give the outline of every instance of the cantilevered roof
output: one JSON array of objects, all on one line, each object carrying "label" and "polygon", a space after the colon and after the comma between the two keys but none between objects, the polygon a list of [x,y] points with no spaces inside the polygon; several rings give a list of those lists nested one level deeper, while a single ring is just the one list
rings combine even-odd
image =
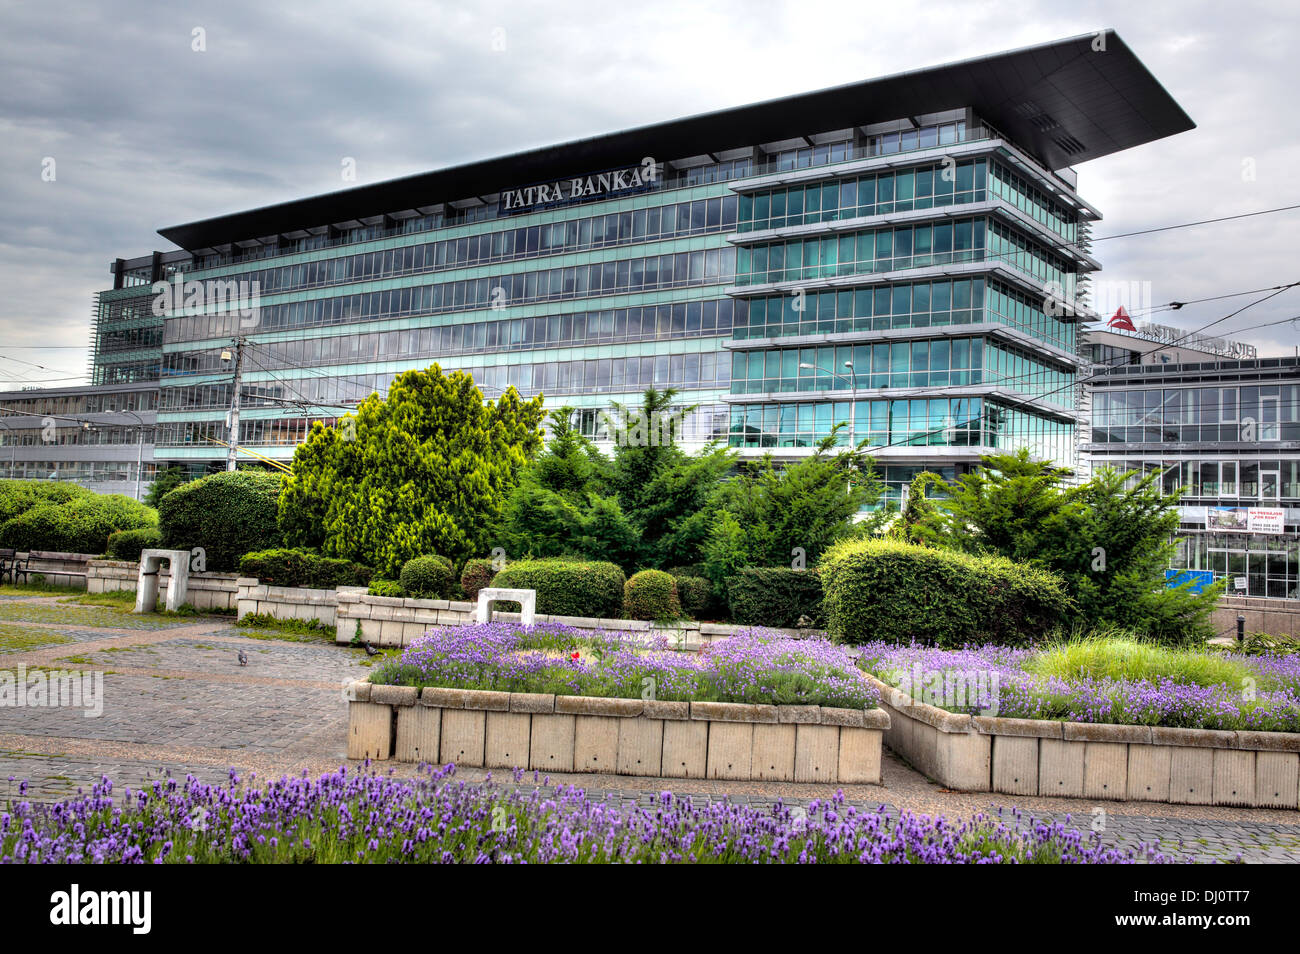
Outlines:
[{"label": "cantilevered roof", "polygon": [[805,135],[965,107],[1037,157],[1047,168],[1058,169],[1195,128],[1192,120],[1113,30],[666,122],[306,198],[159,230],[161,235],[185,249],[198,249],[495,193],[502,189],[637,164],[647,155],[662,161],[795,138]]}]

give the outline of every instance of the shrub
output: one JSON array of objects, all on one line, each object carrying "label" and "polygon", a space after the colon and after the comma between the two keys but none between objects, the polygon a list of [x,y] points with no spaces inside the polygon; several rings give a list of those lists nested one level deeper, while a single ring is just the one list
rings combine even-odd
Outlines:
[{"label": "shrub", "polygon": [[789,567],[743,568],[727,582],[727,593],[731,615],[734,622],[744,625],[759,625],[790,628],[798,626],[801,617],[806,617],[819,627],[824,623],[822,588],[817,569],[795,570]]},{"label": "shrub", "polygon": [[398,598],[404,597],[406,594],[399,582],[390,580],[372,580],[368,590],[368,595]]},{"label": "shrub", "polygon": [[38,506],[45,504],[64,504],[75,498],[95,496],[94,492],[79,485],[64,481],[28,480],[0,480],[0,525]]},{"label": "shrub", "polygon": [[116,531],[108,537],[106,553],[111,559],[138,563],[143,549],[161,547],[161,533],[154,527],[140,529]]},{"label": "shrub", "polygon": [[975,642],[1018,645],[1034,640],[1062,622],[1072,608],[1062,579],[1049,571],[1001,557],[980,557],[886,540],[851,540],[834,546],[820,562],[827,626],[832,637],[854,643],[876,640],[953,647]]},{"label": "shrub", "polygon": [[436,555],[426,555],[410,559],[403,564],[400,573],[400,584],[405,593],[414,598],[429,599],[446,599],[452,596],[456,579],[453,565],[448,558]]},{"label": "shrub", "polygon": [[188,550],[203,547],[206,567],[208,571],[234,571],[240,557],[247,553],[280,546],[282,541],[277,525],[277,500],[281,483],[281,475],[257,471],[234,471],[214,474],[178,487],[164,496],[159,503],[159,526],[165,548]]},{"label": "shrub", "polygon": [[109,536],[119,530],[143,529],[155,525],[157,517],[153,510],[123,495],[100,495],[80,488],[81,493],[64,494],[56,491],[6,495],[6,507],[18,501],[25,502],[28,507],[0,525],[0,545],[26,551],[35,550],[82,553],[98,555],[106,552]]},{"label": "shrub", "polygon": [[238,569],[241,574],[258,579],[261,583],[275,586],[329,589],[339,586],[368,586],[373,572],[367,567],[341,559],[325,557],[307,550],[279,548],[247,553],[239,559]]},{"label": "shrub", "polygon": [[681,617],[681,607],[674,578],[667,572],[656,570],[642,570],[626,581],[624,588],[623,611],[626,618],[640,620],[675,620]]},{"label": "shrub", "polygon": [[695,620],[714,615],[715,601],[713,597],[713,587],[709,580],[699,576],[676,576],[676,586],[682,611]]},{"label": "shrub", "polygon": [[537,612],[554,615],[595,618],[620,618],[626,579],[622,570],[614,564],[606,562],[546,559],[519,561],[508,565],[495,576],[493,583],[498,587],[534,589],[537,595]]},{"label": "shrub", "polygon": [[489,559],[474,558],[467,561],[460,577],[460,583],[466,599],[470,602],[476,602],[479,590],[490,586],[496,573],[494,562]]}]

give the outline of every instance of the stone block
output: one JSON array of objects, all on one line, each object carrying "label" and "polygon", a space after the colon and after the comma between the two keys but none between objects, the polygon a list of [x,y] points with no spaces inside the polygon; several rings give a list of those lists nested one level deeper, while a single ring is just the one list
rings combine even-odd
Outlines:
[{"label": "stone block", "polygon": [[834,782],[838,781],[839,738],[840,728],[836,726],[816,725],[797,725],[795,764],[795,782]]},{"label": "stone block", "polygon": [[1213,803],[1217,805],[1234,805],[1251,806],[1255,805],[1256,753],[1249,751],[1214,749],[1213,754]]},{"label": "stone block", "polygon": [[440,744],[440,760],[444,763],[453,763],[466,766],[483,766],[485,757],[485,712],[481,710],[457,709],[442,709],[442,732]]},{"label": "stone block", "polygon": [[1100,742],[1088,741],[1072,743],[1084,745],[1084,797],[1098,799],[1125,799],[1127,795],[1128,744],[1121,742]]},{"label": "stone block", "polygon": [[348,759],[388,760],[392,751],[393,711],[391,707],[368,702],[354,702],[349,704]]},{"label": "stone block", "polygon": [[998,734],[992,738],[992,790],[998,793],[1033,796],[1038,794],[1039,737]]},{"label": "stone block", "polygon": [[[760,724],[754,725],[751,764],[752,778],[773,781],[793,781],[795,748],[796,725],[810,723],[785,723],[777,725]],[[800,709],[817,707],[780,707]]]},{"label": "stone block", "polygon": [[1126,792],[1128,800],[1143,801],[1168,802],[1170,793],[1172,748],[1164,745],[1129,744],[1128,749],[1128,762]]},{"label": "stone block", "polygon": [[425,687],[420,698],[421,704],[457,709],[469,709],[499,711],[509,711],[509,693],[498,691],[479,690],[433,687]]},{"label": "stone block", "polygon": [[643,704],[643,713],[644,717],[671,721],[686,720],[690,719],[690,703],[678,701],[663,701],[645,700]]},{"label": "stone block", "polygon": [[510,694],[509,708],[511,712],[532,713],[550,713],[555,711],[555,695],[551,694],[514,692]]},{"label": "stone block", "polygon": [[529,767],[531,728],[531,716],[526,713],[486,711],[485,732],[485,766],[497,768],[522,769]]},{"label": "stone block", "polygon": [[397,716],[395,757],[397,761],[437,764],[439,757],[442,709],[422,706],[402,706],[396,710]]},{"label": "stone block", "polygon": [[626,718],[641,716],[645,704],[639,699],[610,698],[578,696],[555,696],[554,701],[554,711],[560,713]]},{"label": "stone block", "polygon": [[[820,724],[822,708],[815,705],[777,705],[778,720],[780,723],[799,724]],[[856,710],[842,710],[851,712]]]},{"label": "stone block", "polygon": [[1082,797],[1084,781],[1084,744],[1052,739],[1041,739],[1039,747],[1039,794],[1046,796]]},{"label": "stone block", "polygon": [[[831,707],[819,707],[819,717],[818,721],[822,724],[862,728],[866,722],[866,712],[862,709],[854,709]],[[881,710],[871,710],[876,713]]]},{"label": "stone block", "polygon": [[1300,806],[1300,789],[1297,784],[1300,779],[1300,755],[1289,752],[1258,751],[1256,758],[1255,804],[1261,807],[1276,807],[1294,809]]},{"label": "stone block", "polygon": [[841,726],[839,731],[838,783],[843,784],[881,784],[881,772],[882,730]]},{"label": "stone block", "polygon": [[[710,721],[708,734],[707,775],[713,779],[750,779],[754,726],[752,722],[734,722]],[[693,719],[697,718],[693,710]]]},{"label": "stone block", "polygon": [[640,718],[623,718],[618,720],[618,739],[617,770],[618,774],[634,776],[660,776],[661,771],[664,741],[664,724],[663,720]]},{"label": "stone block", "polygon": [[574,717],[576,721],[573,748],[574,771],[596,773],[613,773],[617,772],[619,730],[620,718],[606,716],[580,715]]},{"label": "stone block", "polygon": [[532,728],[528,768],[541,771],[572,772],[574,768],[574,748],[575,716],[568,714],[534,714],[532,718]]},{"label": "stone block", "polygon": [[934,778],[950,788],[966,791],[988,791],[991,783],[991,737],[973,731],[945,732],[935,730],[937,734],[935,738],[937,763]]},{"label": "stone block", "polygon": [[1198,747],[1170,745],[1171,753],[1169,802],[1180,804],[1211,804],[1213,800],[1213,773],[1214,749]]},{"label": "stone block", "polygon": [[690,719],[723,722],[777,723],[777,706],[737,703],[710,702],[691,702],[690,707]]},{"label": "stone block", "polygon": [[662,776],[676,778],[700,778],[705,776],[708,759],[708,741],[710,722],[671,719],[663,722]]},{"label": "stone block", "polygon": [[419,695],[419,688],[412,686],[400,686],[394,685],[372,684],[370,692],[370,702],[394,706],[411,706],[415,704]]}]

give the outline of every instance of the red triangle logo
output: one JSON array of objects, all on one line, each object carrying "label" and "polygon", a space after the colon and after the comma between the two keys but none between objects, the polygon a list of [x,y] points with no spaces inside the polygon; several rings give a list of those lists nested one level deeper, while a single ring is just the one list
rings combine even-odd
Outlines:
[{"label": "red triangle logo", "polygon": [[1115,314],[1111,317],[1107,323],[1108,327],[1135,332],[1136,328],[1122,304]]}]

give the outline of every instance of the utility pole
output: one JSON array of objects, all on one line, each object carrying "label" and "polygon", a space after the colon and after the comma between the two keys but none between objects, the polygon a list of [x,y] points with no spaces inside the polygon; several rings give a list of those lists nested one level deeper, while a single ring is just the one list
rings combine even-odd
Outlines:
[{"label": "utility pole", "polygon": [[240,398],[242,371],[242,359],[245,340],[243,336],[238,336],[234,339],[235,355],[231,406],[227,416],[228,432],[227,471],[236,471],[239,432]]}]

